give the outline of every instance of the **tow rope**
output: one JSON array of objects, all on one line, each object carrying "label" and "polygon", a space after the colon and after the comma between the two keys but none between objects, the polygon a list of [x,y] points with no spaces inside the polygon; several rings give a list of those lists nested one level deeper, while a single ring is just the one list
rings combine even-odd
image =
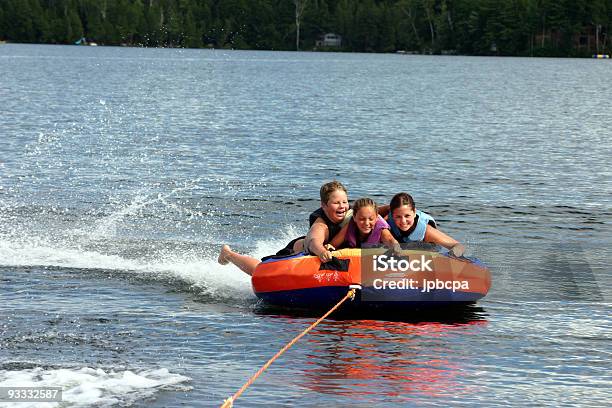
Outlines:
[{"label": "tow rope", "polygon": [[343,304],[349,297],[352,301],[355,296],[356,288],[351,285],[351,288],[343,298],[334,306],[320,318],[288,343],[271,358],[252,376],[249,379],[234,395],[226,399],[221,406],[221,408],[229,408],[233,407],[233,402],[257,379],[272,363],[301,338]]}]

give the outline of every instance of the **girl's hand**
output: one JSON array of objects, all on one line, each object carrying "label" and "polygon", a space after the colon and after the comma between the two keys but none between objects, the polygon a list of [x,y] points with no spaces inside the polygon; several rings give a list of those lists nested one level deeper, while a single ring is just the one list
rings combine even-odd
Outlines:
[{"label": "girl's hand", "polygon": [[394,254],[399,256],[401,253],[402,249],[400,244],[399,243],[395,243],[392,248]]},{"label": "girl's hand", "polygon": [[449,249],[449,254],[456,257],[460,257],[464,254],[465,250],[465,248],[462,244],[458,243]]},{"label": "girl's hand", "polygon": [[337,249],[333,246],[334,245],[329,244],[327,244],[323,246],[329,251],[333,251]]},{"label": "girl's hand", "polygon": [[320,258],[321,263],[325,263],[332,260],[334,258],[329,250],[326,250],[319,255],[319,260]]}]

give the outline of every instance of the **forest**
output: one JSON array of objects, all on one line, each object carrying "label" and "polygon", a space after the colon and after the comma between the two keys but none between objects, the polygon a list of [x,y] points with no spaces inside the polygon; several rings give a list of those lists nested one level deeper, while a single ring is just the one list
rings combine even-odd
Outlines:
[{"label": "forest", "polygon": [[[0,40],[21,43],[72,44],[80,40],[82,44],[115,45],[149,47],[221,48],[267,50],[325,50],[355,52],[398,52],[436,54],[575,57],[610,52],[612,44],[609,33],[612,22],[612,0],[281,0],[0,0]],[[325,33],[333,33],[341,37],[341,42],[330,45],[320,41]]]}]

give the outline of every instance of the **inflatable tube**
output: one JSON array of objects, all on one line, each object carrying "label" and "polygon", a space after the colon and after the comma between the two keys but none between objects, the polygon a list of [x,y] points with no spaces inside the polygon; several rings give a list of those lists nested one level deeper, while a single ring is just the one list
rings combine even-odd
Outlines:
[{"label": "inflatable tube", "polygon": [[349,303],[351,308],[389,307],[396,310],[400,308],[431,308],[453,304],[473,303],[485,296],[492,285],[489,269],[477,259],[451,256],[445,251],[438,251],[431,249],[405,249],[399,254],[392,254],[384,248],[358,249],[344,249],[333,252],[334,260],[322,264],[317,257],[300,254],[284,257],[271,257],[261,262],[252,275],[252,284],[255,295],[269,305],[315,309],[325,308],[334,304],[345,295],[351,285],[357,285],[361,287],[354,301]]}]

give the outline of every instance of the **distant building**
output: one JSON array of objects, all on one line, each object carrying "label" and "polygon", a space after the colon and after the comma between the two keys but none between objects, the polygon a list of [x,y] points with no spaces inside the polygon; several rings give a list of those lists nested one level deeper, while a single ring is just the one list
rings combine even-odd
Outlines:
[{"label": "distant building", "polygon": [[316,41],[315,45],[318,47],[341,47],[342,43],[342,38],[340,35],[333,33],[327,33],[325,34],[320,36],[319,40]]}]

